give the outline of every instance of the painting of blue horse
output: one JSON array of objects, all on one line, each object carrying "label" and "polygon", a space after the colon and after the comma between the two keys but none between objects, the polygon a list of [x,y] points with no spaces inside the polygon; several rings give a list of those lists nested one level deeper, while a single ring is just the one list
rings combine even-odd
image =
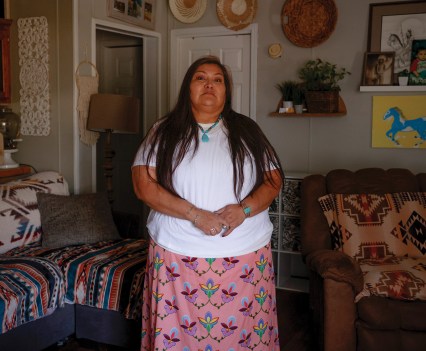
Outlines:
[{"label": "painting of blue horse", "polygon": [[415,142],[414,146],[416,147],[423,143],[426,139],[426,117],[421,117],[414,119],[406,119],[403,114],[401,110],[397,107],[391,107],[385,112],[383,119],[386,120],[393,117],[393,121],[390,129],[386,131],[386,135],[391,141],[397,145],[401,145],[398,141],[399,136],[397,137],[398,133],[405,132],[417,132],[416,138],[420,139]]}]

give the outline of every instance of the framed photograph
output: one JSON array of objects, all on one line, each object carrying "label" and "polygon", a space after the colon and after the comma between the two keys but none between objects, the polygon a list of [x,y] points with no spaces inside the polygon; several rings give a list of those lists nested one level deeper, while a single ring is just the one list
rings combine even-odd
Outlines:
[{"label": "framed photograph", "polygon": [[426,85],[426,39],[414,39],[412,42],[411,55],[409,81],[409,85]]},{"label": "framed photograph", "polygon": [[426,1],[399,1],[397,2],[391,2],[370,4],[369,23],[368,51],[372,52],[395,51],[395,56],[394,71],[397,73],[406,69],[409,70],[411,55],[411,46],[412,40],[416,37],[426,37],[426,27],[424,24],[426,21]]},{"label": "framed photograph", "polygon": [[362,85],[371,86],[376,86],[393,85],[394,81],[394,68],[395,52],[366,52],[364,59],[364,64],[362,81]]},{"label": "framed photograph", "polygon": [[144,28],[150,29],[154,29],[155,25],[156,0],[107,0],[107,12],[108,16],[114,18],[130,23],[137,25]]}]

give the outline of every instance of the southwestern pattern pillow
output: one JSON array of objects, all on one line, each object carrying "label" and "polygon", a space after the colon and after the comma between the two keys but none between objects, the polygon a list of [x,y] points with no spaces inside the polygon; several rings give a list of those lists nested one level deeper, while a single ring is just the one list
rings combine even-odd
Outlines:
[{"label": "southwestern pattern pillow", "polygon": [[318,199],[330,228],[333,248],[341,251],[358,260],[365,259],[383,259],[392,256],[399,256],[422,257],[426,252],[426,192],[403,192],[390,194],[329,194]]},{"label": "southwestern pattern pillow", "polygon": [[40,192],[67,195],[69,194],[68,185],[63,176],[56,172],[41,172],[20,180],[14,181],[0,185],[0,192],[1,196],[0,203],[0,254],[4,253],[16,247],[40,243],[41,235],[41,231],[40,214],[38,208],[36,194]]},{"label": "southwestern pattern pillow", "polygon": [[364,276],[364,290],[358,294],[355,300],[357,303],[362,297],[369,296],[379,296],[402,300],[426,300],[426,257],[417,258],[407,257],[394,257],[387,260],[361,260],[359,263]]}]

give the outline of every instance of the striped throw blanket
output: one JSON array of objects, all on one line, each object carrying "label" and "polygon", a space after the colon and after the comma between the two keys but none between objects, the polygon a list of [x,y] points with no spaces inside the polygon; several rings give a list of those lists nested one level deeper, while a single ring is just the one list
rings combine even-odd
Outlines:
[{"label": "striped throw blanket", "polygon": [[[147,241],[140,239],[124,239],[113,241],[103,242],[87,245],[76,245],[53,250],[39,247],[22,247],[14,249],[1,256],[5,259],[15,259],[20,256],[23,260],[34,259],[52,263],[54,267],[60,267],[59,271],[64,277],[64,299],[66,303],[76,303],[98,308],[117,311],[123,314],[127,319],[139,319],[141,315],[141,301],[147,251]],[[18,325],[27,321],[6,308],[2,310],[0,306],[0,318],[3,318],[3,324],[10,314],[16,319],[20,319]],[[30,303],[26,308],[28,312],[35,309]],[[46,295],[41,297],[48,300],[51,298],[46,290]],[[37,313],[33,319],[38,318],[46,314]],[[4,298],[0,290],[0,300]]]}]

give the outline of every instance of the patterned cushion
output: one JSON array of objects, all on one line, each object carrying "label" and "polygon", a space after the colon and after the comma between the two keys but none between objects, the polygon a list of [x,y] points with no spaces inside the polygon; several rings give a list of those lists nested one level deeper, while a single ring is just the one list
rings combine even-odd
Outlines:
[{"label": "patterned cushion", "polygon": [[26,245],[39,243],[41,238],[41,234],[40,215],[38,209],[36,195],[39,192],[67,195],[69,192],[67,183],[63,176],[55,172],[41,172],[26,178],[0,185],[0,192],[1,196],[0,203],[0,254],[4,253],[13,248]]},{"label": "patterned cushion", "polygon": [[103,241],[114,240],[121,239],[113,220],[111,209],[107,197],[106,193],[95,193],[65,196],[50,194],[39,193],[37,196],[41,219],[43,233],[42,246],[50,248],[60,248],[68,245],[83,244],[88,244]]},{"label": "patterned cushion", "polygon": [[148,246],[147,240],[141,239],[123,239],[117,241],[101,242],[85,245],[79,245],[69,246],[57,249],[49,249],[41,247],[21,247],[10,251],[6,254],[15,257],[19,256],[44,258],[58,264],[65,276],[66,302],[81,304],[93,307],[117,311],[121,313],[128,319],[140,319],[142,311],[141,303]]},{"label": "patterned cushion", "polygon": [[58,307],[64,304],[65,297],[64,276],[57,264],[48,259],[32,257],[7,257],[5,256],[0,258],[0,334],[26,323],[50,314]]},{"label": "patterned cushion", "polygon": [[399,256],[422,257],[426,252],[426,192],[403,192],[390,194],[330,194],[320,198],[319,202],[326,217],[330,228],[333,248],[341,251],[358,260],[365,259],[381,259],[392,256]]},{"label": "patterned cushion", "polygon": [[356,296],[356,301],[366,296],[380,296],[403,300],[426,300],[426,258],[396,257],[388,257],[387,259],[379,260],[361,260],[359,263],[364,276],[364,290]]}]

